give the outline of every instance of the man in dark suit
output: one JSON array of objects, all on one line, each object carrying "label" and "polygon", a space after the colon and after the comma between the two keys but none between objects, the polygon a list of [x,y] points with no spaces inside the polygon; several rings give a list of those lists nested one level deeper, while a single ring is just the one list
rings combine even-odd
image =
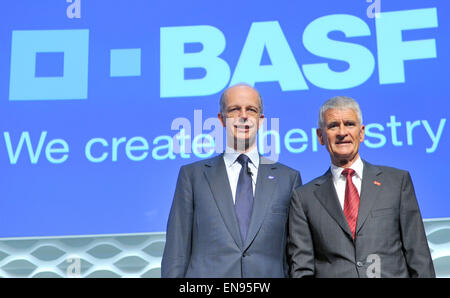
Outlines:
[{"label": "man in dark suit", "polygon": [[324,175],[295,190],[291,203],[289,215],[288,257],[291,277],[434,277],[435,274],[422,220],[409,172],[388,167],[372,165],[359,157],[359,145],[364,139],[364,127],[359,106],[353,99],[346,97],[335,97],[322,104],[319,115],[319,127],[317,131],[319,142],[328,149],[331,159],[331,167]]},{"label": "man in dark suit", "polygon": [[167,227],[166,241],[161,268],[162,277],[288,277],[288,269],[286,253],[287,222],[289,203],[294,189],[302,184],[299,172],[281,164],[270,162],[259,155],[256,146],[257,131],[264,119],[262,102],[259,93],[249,85],[240,84],[226,89],[221,98],[219,118],[226,130],[227,140],[227,148],[224,153],[216,157],[181,167]]}]

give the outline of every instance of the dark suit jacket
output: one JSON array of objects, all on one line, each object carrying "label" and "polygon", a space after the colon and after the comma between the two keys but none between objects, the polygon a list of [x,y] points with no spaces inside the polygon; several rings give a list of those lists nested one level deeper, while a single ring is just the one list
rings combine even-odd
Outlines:
[{"label": "dark suit jacket", "polygon": [[221,155],[210,159],[183,166],[180,171],[167,227],[166,241],[161,268],[162,277],[288,277],[288,268],[286,254],[287,222],[289,203],[295,188],[302,184],[299,172],[278,163],[267,164],[259,163],[253,210],[247,238],[243,244],[241,239],[230,187],[223,157]]},{"label": "dark suit jacket", "polygon": [[363,175],[355,239],[354,241],[338,199],[330,169],[322,176],[295,190],[291,203],[289,221],[288,253],[291,277],[313,276],[318,277],[367,277],[373,274],[375,259],[370,255],[377,254],[379,262],[381,277],[434,277],[435,273],[424,229],[411,178],[408,172],[388,167],[372,165],[364,161]]}]

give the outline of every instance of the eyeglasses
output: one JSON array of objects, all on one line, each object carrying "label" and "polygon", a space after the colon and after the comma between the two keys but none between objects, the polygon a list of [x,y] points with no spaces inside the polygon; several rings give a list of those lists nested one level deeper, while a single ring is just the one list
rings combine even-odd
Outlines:
[{"label": "eyeglasses", "polygon": [[237,117],[241,116],[245,108],[245,112],[247,116],[251,117],[255,117],[259,116],[259,109],[255,107],[249,106],[251,107],[232,107],[227,109],[226,113],[227,117]]}]

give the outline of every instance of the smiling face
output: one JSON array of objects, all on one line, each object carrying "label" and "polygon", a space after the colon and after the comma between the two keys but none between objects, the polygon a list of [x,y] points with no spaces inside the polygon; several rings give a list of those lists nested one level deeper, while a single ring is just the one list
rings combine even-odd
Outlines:
[{"label": "smiling face", "polygon": [[223,126],[226,127],[227,141],[227,145],[240,152],[246,152],[256,146],[256,136],[259,128],[263,121],[264,116],[260,110],[260,102],[259,95],[251,86],[239,85],[229,88],[226,92],[224,113],[219,113],[218,116]]},{"label": "smiling face", "polygon": [[317,129],[317,135],[321,145],[325,145],[330,154],[331,160],[334,165],[341,167],[349,167],[359,156],[359,149],[360,143],[364,140],[365,128],[359,121],[356,112],[352,109],[329,109],[324,112],[324,123],[322,127]]}]

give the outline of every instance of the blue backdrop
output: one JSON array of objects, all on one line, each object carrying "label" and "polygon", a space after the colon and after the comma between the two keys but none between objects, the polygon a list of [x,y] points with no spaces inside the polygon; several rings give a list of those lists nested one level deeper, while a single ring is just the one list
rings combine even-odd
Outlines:
[{"label": "blue backdrop", "polygon": [[347,94],[360,102],[366,127],[366,139],[361,148],[362,158],[370,162],[410,170],[423,218],[450,217],[448,168],[450,164],[449,116],[450,22],[450,5],[445,1],[310,1],[190,1],[27,1],[21,0],[4,3],[0,29],[0,237],[45,236],[148,232],[164,231],[180,166],[223,151],[223,131],[216,119],[221,91],[233,83],[244,82],[254,85],[262,94],[267,125],[260,133],[260,152],[301,171],[304,183],[325,172],[329,166],[328,152],[318,143],[315,132],[320,104],[332,96]]}]

